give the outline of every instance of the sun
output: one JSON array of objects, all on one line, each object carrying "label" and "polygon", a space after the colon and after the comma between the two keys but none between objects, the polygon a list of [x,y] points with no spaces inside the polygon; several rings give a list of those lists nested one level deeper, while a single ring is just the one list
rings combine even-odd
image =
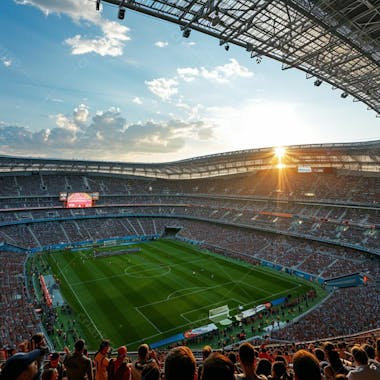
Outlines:
[{"label": "sun", "polygon": [[280,146],[276,147],[274,149],[275,156],[280,160],[283,158],[286,152],[286,149],[284,147]]}]

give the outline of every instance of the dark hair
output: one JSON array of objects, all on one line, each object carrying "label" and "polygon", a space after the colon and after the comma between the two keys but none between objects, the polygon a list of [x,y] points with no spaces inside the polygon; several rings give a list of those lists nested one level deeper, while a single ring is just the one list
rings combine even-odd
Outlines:
[{"label": "dark hair", "polygon": [[319,364],[317,359],[314,355],[309,352],[305,350],[301,349],[294,354],[293,359],[293,369],[296,376],[298,380],[321,380],[321,374]]},{"label": "dark hair", "polygon": [[235,369],[233,364],[230,359],[229,359],[224,355],[218,352],[214,352],[208,356],[204,363],[203,368],[201,380],[234,380],[234,373]]},{"label": "dark hair", "polygon": [[53,375],[53,374],[57,372],[57,369],[55,368],[48,368],[43,371],[41,378],[41,380],[51,380]]},{"label": "dark hair", "polygon": [[335,350],[327,351],[327,355],[328,363],[329,361],[331,367],[335,373],[347,373],[348,371],[344,368],[342,360],[341,360],[338,352],[334,349]]},{"label": "dark hair", "polygon": [[267,378],[271,373],[271,363],[268,359],[264,358],[261,358],[258,362],[257,366],[256,367],[256,374],[259,375],[261,374],[266,376]]},{"label": "dark hair", "polygon": [[192,352],[188,347],[184,346],[176,347],[169,352],[165,360],[165,376],[166,380],[175,380],[179,379],[184,380],[193,380],[196,369],[196,361],[194,356]]},{"label": "dark hair", "polygon": [[256,356],[255,353],[254,347],[250,343],[246,342],[241,344],[239,348],[239,352],[240,362],[245,365],[253,365]]},{"label": "dark hair", "polygon": [[375,351],[374,347],[368,344],[364,344],[360,347],[367,353],[368,358],[371,359],[375,359]]},{"label": "dark hair", "polygon": [[319,348],[316,348],[314,351],[314,353],[318,360],[321,361],[325,360],[325,354],[323,350]]},{"label": "dark hair", "polygon": [[100,342],[99,350],[98,352],[103,350],[105,348],[110,346],[110,340],[102,340],[101,344]]},{"label": "dark hair", "polygon": [[148,344],[141,344],[138,348],[138,355],[139,359],[146,359],[147,356],[149,352],[149,348]]},{"label": "dark hair", "polygon": [[151,363],[144,366],[144,367],[141,373],[141,380],[159,380],[160,378],[160,373],[159,369],[155,363]]},{"label": "dark hair", "polygon": [[84,350],[85,346],[85,341],[82,339],[80,339],[76,341],[74,345],[75,351],[80,352],[82,352]]},{"label": "dark hair", "polygon": [[285,374],[287,369],[285,363],[282,361],[275,361],[272,365],[271,372],[272,370],[272,375],[274,374],[273,378],[275,379],[279,379]]},{"label": "dark hair", "polygon": [[360,365],[364,365],[368,364],[368,356],[365,350],[357,346],[354,346],[351,351],[353,357],[356,362]]},{"label": "dark hair", "polygon": [[235,352],[232,351],[228,353],[227,356],[231,361],[234,365],[237,361],[237,358]]}]

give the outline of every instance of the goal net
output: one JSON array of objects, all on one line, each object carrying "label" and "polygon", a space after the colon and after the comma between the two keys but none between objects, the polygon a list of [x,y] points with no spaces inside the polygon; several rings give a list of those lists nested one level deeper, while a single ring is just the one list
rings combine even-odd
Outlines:
[{"label": "goal net", "polygon": [[211,309],[209,311],[209,318],[212,322],[217,323],[218,323],[221,321],[229,318],[229,309],[228,305],[224,305],[217,308]]}]

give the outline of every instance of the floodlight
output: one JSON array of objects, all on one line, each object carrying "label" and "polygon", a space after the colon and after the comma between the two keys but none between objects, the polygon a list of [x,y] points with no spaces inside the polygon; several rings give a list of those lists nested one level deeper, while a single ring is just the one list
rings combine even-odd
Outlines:
[{"label": "floodlight", "polygon": [[226,51],[228,51],[230,47],[227,43],[225,46],[226,47],[224,47]]},{"label": "floodlight", "polygon": [[125,16],[125,9],[124,7],[120,7],[118,13],[118,19],[123,20]]},{"label": "floodlight", "polygon": [[322,84],[322,80],[318,79],[316,79],[314,83],[314,86],[318,87]]},{"label": "floodlight", "polygon": [[183,32],[183,34],[182,34],[184,38],[189,38],[189,37],[191,33],[191,29],[186,28]]},{"label": "floodlight", "polygon": [[348,97],[348,93],[344,92],[340,95],[342,99],[343,98],[347,98]]}]

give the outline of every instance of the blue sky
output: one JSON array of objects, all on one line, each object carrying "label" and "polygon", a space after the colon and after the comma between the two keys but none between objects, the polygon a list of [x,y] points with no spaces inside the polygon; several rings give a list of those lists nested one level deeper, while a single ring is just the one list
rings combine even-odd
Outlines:
[{"label": "blue sky", "polygon": [[259,65],[244,49],[233,46],[227,52],[215,39],[193,31],[188,39],[183,38],[179,26],[127,10],[124,21],[117,20],[117,7],[102,2],[101,12],[96,12],[94,0],[1,0],[0,5],[0,154],[45,157],[148,162],[162,162],[226,151],[292,144],[362,141],[380,139],[380,119],[362,103],[353,103],[351,98],[340,99],[341,92],[325,84],[315,88],[312,79],[307,81],[304,73],[293,69],[282,71],[280,63],[264,57]]}]

